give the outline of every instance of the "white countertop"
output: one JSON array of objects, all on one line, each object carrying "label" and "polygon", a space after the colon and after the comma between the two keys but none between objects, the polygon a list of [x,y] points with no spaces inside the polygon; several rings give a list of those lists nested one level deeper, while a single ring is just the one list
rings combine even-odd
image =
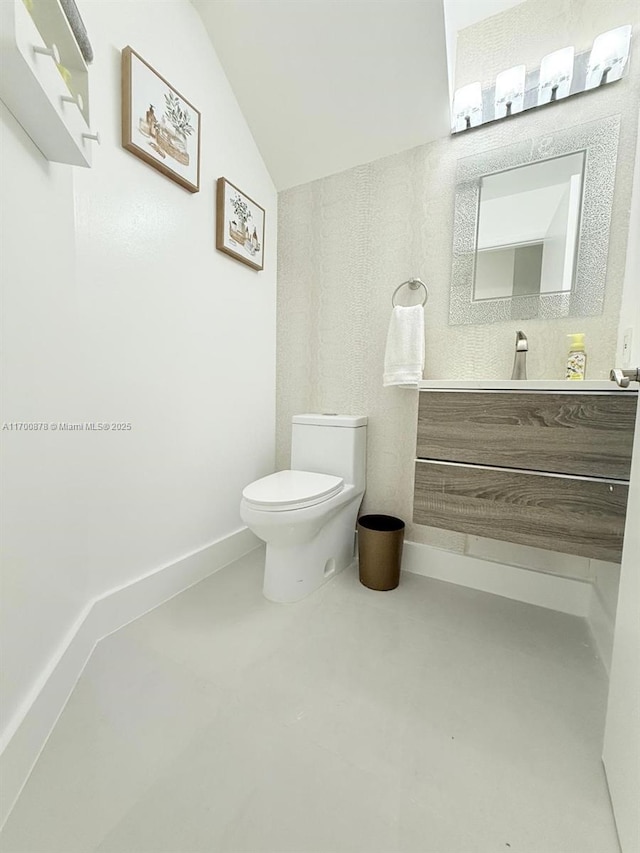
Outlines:
[{"label": "white countertop", "polygon": [[423,391],[434,391],[443,390],[456,391],[461,390],[504,391],[544,391],[588,393],[592,392],[627,393],[638,392],[638,383],[630,383],[629,388],[621,388],[614,381],[600,380],[584,380],[580,381],[562,380],[497,380],[423,380],[416,385],[417,389]]}]

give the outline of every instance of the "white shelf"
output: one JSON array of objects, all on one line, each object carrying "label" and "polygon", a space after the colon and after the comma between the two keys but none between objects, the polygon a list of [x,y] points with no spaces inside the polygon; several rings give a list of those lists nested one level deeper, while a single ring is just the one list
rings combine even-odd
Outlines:
[{"label": "white shelf", "polygon": [[[52,161],[87,167],[91,165],[92,147],[95,143],[82,135],[90,133],[89,116],[88,70],[58,0],[33,0],[32,17],[21,0],[0,0],[0,97],[46,158]],[[35,52],[34,48],[51,48],[54,44],[60,55],[60,63],[71,73],[71,82],[68,88],[51,56]],[[66,102],[62,98],[81,94],[82,104]]]}]

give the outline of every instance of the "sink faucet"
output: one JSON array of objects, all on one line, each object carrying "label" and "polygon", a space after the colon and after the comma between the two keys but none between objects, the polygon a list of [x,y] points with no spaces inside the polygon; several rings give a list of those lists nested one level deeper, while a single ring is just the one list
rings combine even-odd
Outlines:
[{"label": "sink faucet", "polygon": [[523,331],[516,331],[516,338],[515,356],[511,380],[526,380],[526,356],[528,349],[528,341]]}]

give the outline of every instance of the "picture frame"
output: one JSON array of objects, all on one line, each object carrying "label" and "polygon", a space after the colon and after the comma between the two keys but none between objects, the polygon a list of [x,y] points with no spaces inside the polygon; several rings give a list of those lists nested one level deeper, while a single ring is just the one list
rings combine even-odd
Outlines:
[{"label": "picture frame", "polygon": [[264,269],[264,258],[265,210],[241,190],[225,178],[220,176],[217,181],[216,228],[216,248],[257,271]]},{"label": "picture frame", "polygon": [[200,190],[200,155],[201,113],[163,77],[132,48],[128,46],[122,49],[122,147],[193,194]]}]

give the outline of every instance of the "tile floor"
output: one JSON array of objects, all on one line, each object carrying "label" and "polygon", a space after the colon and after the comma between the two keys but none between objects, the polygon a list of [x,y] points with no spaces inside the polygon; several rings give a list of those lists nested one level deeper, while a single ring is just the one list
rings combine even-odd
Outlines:
[{"label": "tile floor", "polygon": [[399,589],[380,594],[363,588],[352,568],[299,605],[274,605],[261,598],[263,552],[259,549],[99,643],[4,830],[0,846],[3,853],[201,853],[263,853],[318,853],[414,851],[418,853],[619,853],[600,758],[607,683],[583,620],[413,575],[404,575]]}]

